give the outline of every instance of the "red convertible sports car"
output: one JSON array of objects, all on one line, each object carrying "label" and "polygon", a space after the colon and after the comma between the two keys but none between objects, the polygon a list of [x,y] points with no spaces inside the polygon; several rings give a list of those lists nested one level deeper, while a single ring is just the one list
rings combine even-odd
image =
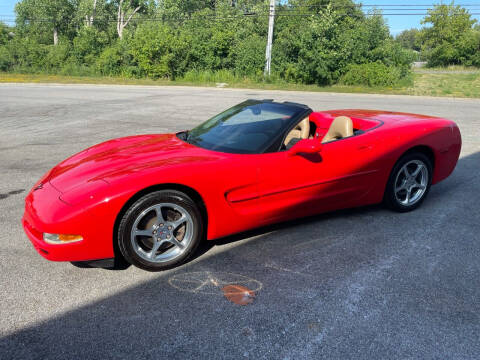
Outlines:
[{"label": "red convertible sports car", "polygon": [[384,202],[389,208],[401,212],[413,210],[425,199],[431,185],[445,179],[455,168],[461,150],[461,135],[455,122],[430,116],[369,110],[340,110],[313,112],[308,106],[289,102],[280,103],[269,100],[248,100],[225,111],[191,130],[172,134],[156,134],[133,136],[111,140],[87,149],[60,163],[41,178],[27,196],[23,224],[24,229],[37,251],[48,260],[79,262],[83,264],[126,262],[150,271],[162,270],[180,264],[193,254],[202,239],[215,239],[256,227],[332,210]]}]

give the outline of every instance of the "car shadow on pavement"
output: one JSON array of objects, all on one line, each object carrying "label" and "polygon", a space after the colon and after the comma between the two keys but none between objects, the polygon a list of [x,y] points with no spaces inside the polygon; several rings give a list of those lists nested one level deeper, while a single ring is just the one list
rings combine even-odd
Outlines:
[{"label": "car shadow on pavement", "polygon": [[[356,214],[367,212],[380,212],[385,210],[384,204],[376,204],[354,208],[343,209],[326,213],[310,216],[261,227],[211,241],[204,241],[200,244],[199,248],[195,254],[189,261],[191,261],[200,257],[215,247],[232,243],[248,238],[255,237],[276,231],[279,231],[298,226],[302,226],[339,217],[353,216]],[[469,169],[471,176],[466,175],[465,177],[456,181],[444,181],[432,187],[428,198],[442,196],[436,192],[440,187],[442,192],[449,191],[454,191],[464,183],[473,180],[477,177],[476,171],[478,172],[480,164],[480,153],[462,158],[458,163]]]},{"label": "car shadow on pavement", "polygon": [[6,193],[0,193],[0,200],[5,199],[12,195],[16,195],[24,192],[26,190],[24,189],[15,189],[17,190],[13,190]]},{"label": "car shadow on pavement", "polygon": [[[243,357],[282,358],[434,358],[473,358],[479,351],[480,276],[478,228],[480,193],[480,152],[460,159],[454,174],[450,178],[434,187],[422,207],[412,213],[396,214],[377,206],[335,212],[262,228],[203,244],[196,258],[179,268],[153,275],[148,281],[7,335],[0,338],[0,359],[91,359],[146,358],[239,358]],[[220,285],[231,281],[255,284],[256,299],[246,306],[234,305],[223,296]],[[113,273],[120,282],[136,268]],[[199,282],[199,286],[178,285],[179,282]]]},{"label": "car shadow on pavement", "polygon": [[291,229],[300,226],[305,226],[317,223],[321,221],[327,221],[338,217],[353,216],[356,214],[367,211],[373,212],[377,211],[381,211],[384,209],[382,205],[378,204],[376,205],[372,205],[349,209],[344,209],[335,211],[287,221],[257,228],[214,240],[204,240],[199,246],[199,248],[189,261],[192,261],[207,253],[216,246],[221,246],[230,244],[254,237],[264,236],[269,233]]}]

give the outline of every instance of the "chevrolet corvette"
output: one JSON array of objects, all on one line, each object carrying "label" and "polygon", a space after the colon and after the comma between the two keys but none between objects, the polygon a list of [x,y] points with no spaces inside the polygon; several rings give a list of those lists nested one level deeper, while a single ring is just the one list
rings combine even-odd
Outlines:
[{"label": "chevrolet corvette", "polygon": [[147,134],[114,139],[91,147],[65,160],[46,173],[33,187],[25,199],[25,210],[22,222],[24,230],[39,254],[49,260],[66,261],[84,265],[127,263],[149,271],[163,270],[184,263],[195,251],[202,240],[210,240],[274,223],[334,210],[383,203],[392,210],[403,212],[414,210],[425,200],[431,186],[448,177],[455,168],[461,149],[461,134],[455,123],[449,120],[431,116],[374,110],[335,110],[314,112],[306,105],[268,100],[247,100],[219,114],[191,130],[172,134]]}]

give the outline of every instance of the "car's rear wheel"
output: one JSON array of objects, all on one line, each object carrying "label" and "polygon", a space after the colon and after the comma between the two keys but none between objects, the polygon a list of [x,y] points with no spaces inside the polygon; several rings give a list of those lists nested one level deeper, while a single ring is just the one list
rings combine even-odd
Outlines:
[{"label": "car's rear wheel", "polygon": [[423,202],[429,191],[431,185],[432,175],[432,165],[430,159],[422,153],[416,152],[412,152],[404,156],[397,162],[392,171],[386,188],[384,200],[387,206],[393,210],[400,212],[406,212],[416,209]]},{"label": "car's rear wheel", "polygon": [[176,266],[184,262],[194,253],[202,238],[203,232],[202,217],[195,202],[185,194],[178,191],[168,190],[162,190],[145,195],[134,203],[125,213],[120,223],[118,235],[119,249],[126,260],[137,267],[150,271],[160,271]]}]

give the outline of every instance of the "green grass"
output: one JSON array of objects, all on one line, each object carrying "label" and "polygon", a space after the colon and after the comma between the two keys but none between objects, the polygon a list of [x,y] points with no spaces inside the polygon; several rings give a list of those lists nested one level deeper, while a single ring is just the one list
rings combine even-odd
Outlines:
[{"label": "green grass", "polygon": [[425,67],[421,68],[417,68],[413,71],[421,73],[425,72],[440,73],[446,72],[451,73],[456,73],[454,72],[463,73],[476,73],[476,72],[480,73],[480,68],[473,67],[469,67],[458,65],[449,65],[451,66],[443,67],[439,67],[431,68]]},{"label": "green grass", "polygon": [[416,73],[415,76],[414,87],[406,89],[408,94],[415,95],[442,96],[480,98],[480,70],[473,73]]},{"label": "green grass", "polygon": [[187,74],[185,78],[173,81],[167,80],[138,79],[111,77],[68,76],[54,75],[42,75],[7,73],[0,73],[0,83],[49,83],[72,84],[108,84],[131,85],[173,85],[196,86],[206,86],[215,87],[219,83],[227,83],[226,88],[243,88],[277,90],[353,93],[388,94],[457,97],[480,98],[480,70],[461,73],[456,68],[455,72],[448,73],[444,71],[438,72],[432,71],[427,73],[419,72],[414,72],[413,81],[408,81],[395,87],[383,87],[379,88],[363,86],[354,86],[338,85],[321,87],[316,85],[306,85],[289,83],[279,80],[263,81],[234,76],[227,72],[221,73]]}]

